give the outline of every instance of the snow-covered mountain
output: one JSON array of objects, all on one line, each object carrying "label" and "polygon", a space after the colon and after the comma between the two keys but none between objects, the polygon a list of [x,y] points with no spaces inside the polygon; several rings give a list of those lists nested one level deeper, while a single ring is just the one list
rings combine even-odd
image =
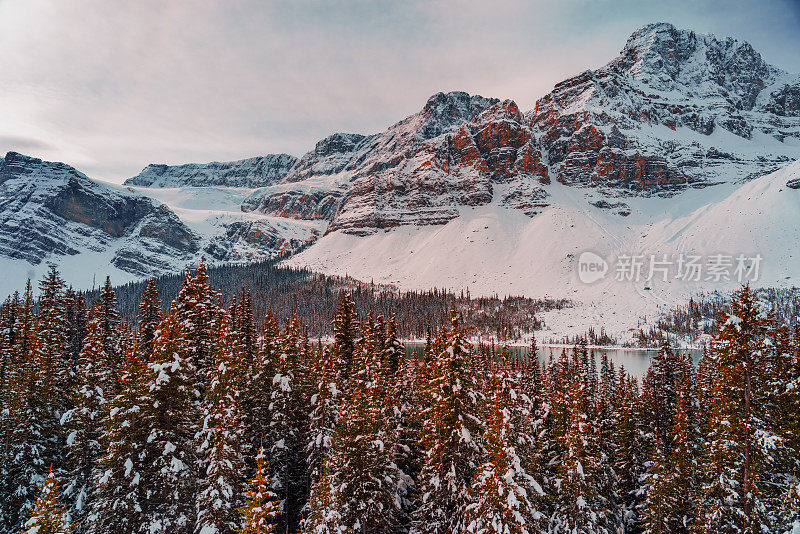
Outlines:
[{"label": "snow-covered mountain", "polygon": [[[766,63],[749,44],[732,39],[720,39],[660,23],[637,29],[610,63],[559,83],[527,113],[512,102],[455,92],[435,94],[420,111],[378,134],[334,133],[301,157],[272,155],[234,162],[174,166],[152,165],[126,182],[130,190],[103,185],[110,193],[148,196],[191,235],[191,247],[174,254],[175,262],[196,261],[201,255],[216,263],[292,255],[288,262],[333,273],[353,275],[410,288],[441,286],[491,292],[568,297],[588,303],[611,302],[587,314],[587,321],[600,320],[591,313],[638,314],[720,285],[667,283],[645,291],[640,283],[625,289],[608,281],[590,285],[576,284],[573,259],[587,249],[609,259],[625,254],[702,252],[757,253],[764,255],[763,284],[797,284],[800,266],[784,249],[794,246],[800,215],[800,169],[791,162],[800,159],[800,78]],[[60,241],[78,251],[91,249],[86,241],[70,234]],[[116,262],[133,277],[147,274],[133,263]],[[58,250],[46,260],[57,262],[73,253]],[[133,243],[139,234],[129,228],[124,242]],[[163,268],[156,260],[147,273]],[[766,237],[752,238],[756,227]],[[13,244],[0,254],[13,255]]]},{"label": "snow-covered mountain", "polygon": [[[459,215],[459,207],[487,205],[495,201],[533,217],[548,205],[551,179],[573,186],[590,187],[605,197],[670,196],[686,190],[763,175],[800,157],[800,79],[766,63],[749,44],[732,39],[721,40],[661,23],[649,25],[634,32],[618,57],[597,71],[587,71],[558,84],[551,93],[538,100],[535,109],[523,114],[512,100],[500,101],[458,93],[437,94],[417,113],[376,136],[333,135],[303,157],[277,185],[259,190],[244,203],[243,209],[277,215],[331,221],[328,230],[364,235],[395,226],[443,224]],[[623,199],[596,203],[616,207],[618,214],[628,213]]]},{"label": "snow-covered mountain", "polygon": [[[506,294],[571,298],[581,309],[549,313],[545,318],[553,336],[584,333],[588,327],[603,327],[615,335],[622,335],[641,320],[704,291],[731,291],[740,286],[734,271],[735,257],[762,255],[755,286],[773,287],[800,286],[800,190],[787,186],[800,181],[800,161],[749,182],[721,184],[712,188],[692,189],[671,198],[639,196],[627,198],[624,218],[616,210],[597,205],[602,195],[594,191],[588,192],[556,182],[548,187],[550,205],[532,219],[519,210],[505,208],[496,200],[484,206],[459,208],[459,216],[442,225],[421,227],[405,226],[363,237],[339,231],[327,234],[312,246],[287,260],[289,264],[396,286],[403,289],[442,287],[456,290],[467,287],[473,295]],[[588,285],[579,280],[578,261],[583,252],[591,252],[606,260],[609,269],[604,278]],[[618,282],[616,270],[622,255],[641,257],[641,277]],[[700,256],[703,272],[697,281],[676,278],[680,257]],[[726,280],[708,280],[707,262],[719,253],[734,260]],[[647,282],[650,257],[659,261],[666,255],[671,263],[667,281],[663,281],[660,272]]]},{"label": "snow-covered mountain", "polygon": [[566,183],[609,187],[642,194],[665,191],[681,191],[689,185],[696,187],[758,175],[797,158],[800,145],[800,79],[766,63],[748,43],[728,38],[723,40],[660,23],[646,26],[633,33],[618,57],[601,69],[585,72],[558,84],[551,93],[538,101],[535,110],[525,115],[536,132],[551,171]]},{"label": "snow-covered mountain", "polygon": [[10,151],[0,162],[0,255],[3,275],[0,279],[0,290],[7,293],[24,286],[27,277],[37,279],[53,264],[58,266],[70,282],[81,288],[90,287],[109,273],[118,282],[178,271],[204,257],[220,262],[236,262],[279,257],[300,249],[321,233],[315,224],[241,212],[238,207],[243,197],[251,193],[252,189],[240,190],[239,197],[232,189],[213,190],[205,187],[194,193],[191,188],[148,190],[149,196],[140,195],[133,188],[95,181],[66,164],[43,161]]},{"label": "snow-covered mountain", "polygon": [[163,164],[150,164],[139,174],[125,181],[125,185],[163,188],[168,187],[197,187],[212,186],[257,188],[271,185],[283,178],[297,161],[295,157],[285,154],[272,154],[265,156],[256,157],[230,162],[213,162],[205,164],[187,164],[170,166]]},{"label": "snow-covered mountain", "polygon": [[48,162],[10,152],[0,162],[0,255],[35,267],[47,261],[83,254],[100,255],[112,267],[138,275],[148,275],[175,268],[199,250],[197,239],[180,220],[166,207],[154,205],[149,198],[135,194],[122,188],[95,182],[68,165]]}]

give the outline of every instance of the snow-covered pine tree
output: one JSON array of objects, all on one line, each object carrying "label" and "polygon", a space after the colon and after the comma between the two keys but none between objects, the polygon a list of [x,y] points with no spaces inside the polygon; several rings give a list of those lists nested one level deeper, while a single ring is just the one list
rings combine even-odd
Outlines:
[{"label": "snow-covered pine tree", "polygon": [[40,284],[39,314],[35,317],[32,293],[29,282],[19,315],[20,323],[13,350],[14,358],[18,358],[19,367],[15,369],[13,381],[10,385],[10,410],[6,424],[9,431],[6,456],[10,463],[5,467],[9,477],[4,481],[6,499],[3,504],[4,523],[12,532],[21,526],[21,519],[27,516],[32,508],[39,488],[47,477],[47,465],[53,465],[57,477],[60,473],[63,457],[63,438],[59,420],[69,407],[68,388],[71,379],[70,356],[67,351],[66,326],[66,312],[63,301],[64,283],[56,269],[52,267]]},{"label": "snow-covered pine tree", "polygon": [[[590,422],[590,429],[593,435],[593,448],[589,450],[590,455],[594,458],[597,466],[595,477],[598,492],[605,509],[602,526],[612,531],[618,530],[622,523],[622,518],[618,485],[619,477],[614,467],[616,460],[616,448],[614,444],[616,436],[617,416],[614,404],[614,382],[612,369],[606,361],[605,368],[601,365],[600,375],[595,374],[594,383],[594,391],[589,408]],[[593,351],[590,363],[590,367],[597,368],[596,360]]]},{"label": "snow-covered pine tree", "polygon": [[665,534],[673,532],[674,522],[673,512],[677,503],[674,484],[671,474],[671,470],[659,439],[655,439],[651,453],[647,478],[646,496],[642,508],[641,518],[642,534]]},{"label": "snow-covered pine tree", "polygon": [[189,353],[184,335],[184,325],[179,319],[179,314],[174,304],[160,325],[153,343],[153,356],[148,365],[148,394],[151,404],[142,408],[149,412],[145,417],[149,432],[146,441],[148,463],[145,472],[146,499],[147,503],[145,529],[152,534],[165,533],[187,533],[192,532],[196,517],[195,511],[198,465],[195,436],[198,432],[201,415],[198,403],[199,397],[197,371],[194,365],[195,358]]},{"label": "snow-covered pine tree", "polygon": [[309,534],[341,534],[343,528],[341,524],[341,515],[334,499],[337,490],[333,486],[333,481],[324,464],[322,474],[313,486],[309,503],[308,516],[304,519],[302,532]]},{"label": "snow-covered pine tree", "polygon": [[[481,416],[481,396],[469,346],[465,339],[454,302],[451,308],[451,327],[444,350],[433,356],[424,401],[430,403],[424,411],[425,420],[422,438],[426,449],[420,479],[421,504],[414,514],[413,531],[422,534],[436,534],[465,532],[468,524],[465,515],[467,508],[474,501],[470,490],[477,468],[482,462],[482,448],[480,442],[484,425]],[[432,341],[432,348],[440,344],[436,341]]]},{"label": "snow-covered pine tree", "polygon": [[355,352],[355,345],[358,319],[352,299],[349,293],[343,291],[340,296],[340,301],[332,324],[334,340],[332,346],[333,357],[337,364],[339,371],[337,382],[344,391],[351,373],[351,367]]},{"label": "snow-covered pine tree", "polygon": [[670,439],[672,446],[672,453],[668,462],[669,476],[674,496],[674,502],[669,514],[670,524],[670,532],[681,534],[689,534],[696,512],[697,488],[698,455],[696,423],[694,417],[692,394],[689,377],[685,375],[676,383],[677,402],[674,426],[671,432]]},{"label": "snow-covered pine tree", "polygon": [[639,522],[638,515],[643,494],[642,481],[647,454],[642,425],[642,419],[637,380],[629,376],[622,365],[618,371],[617,388],[616,433],[612,445],[614,449],[614,467],[618,477],[617,486],[620,522],[626,530],[635,530]]},{"label": "snow-covered pine tree", "polygon": [[[535,330],[533,326],[531,328],[531,339],[528,348],[528,358],[533,361],[538,361],[538,355],[539,349],[536,338]],[[534,318],[534,325],[536,322]]]},{"label": "snow-covered pine tree", "polygon": [[34,441],[39,441],[43,447],[45,463],[42,467],[41,478],[46,476],[46,465],[54,464],[57,476],[62,463],[63,440],[60,429],[60,419],[69,406],[69,393],[67,388],[71,380],[70,358],[67,352],[66,325],[66,311],[63,299],[65,285],[57,270],[53,266],[40,284],[39,312],[36,324],[36,343],[33,348],[29,379],[28,406],[31,411],[31,423],[36,426]]},{"label": "snow-covered pine tree", "polygon": [[245,495],[245,504],[238,510],[242,516],[242,526],[236,534],[270,534],[275,528],[279,512],[276,502],[277,497],[270,489],[270,482],[268,474],[268,465],[265,449],[261,446],[256,457],[256,468],[254,477],[250,482],[250,488]]},{"label": "snow-covered pine tree", "polygon": [[800,518],[797,498],[799,489],[797,479],[800,472],[800,452],[799,446],[800,435],[798,423],[800,419],[800,369],[798,365],[798,351],[789,327],[780,322],[773,311],[768,317],[768,336],[766,342],[766,364],[771,370],[765,382],[765,389],[762,401],[765,405],[768,423],[773,433],[781,438],[772,454],[773,459],[764,478],[764,498],[767,503],[770,524],[788,531],[795,521]]},{"label": "snow-covered pine tree", "polygon": [[28,280],[23,299],[14,298],[9,315],[14,317],[13,325],[3,332],[3,351],[8,362],[2,394],[3,404],[0,413],[0,425],[2,444],[0,454],[0,532],[17,532],[28,512],[42,479],[44,445],[37,439],[36,428],[30,425],[32,413],[29,408],[29,387],[33,361],[32,350],[36,343],[36,321],[31,283]]},{"label": "snow-covered pine tree", "polygon": [[707,345],[702,348],[702,355],[698,364],[695,376],[696,387],[695,388],[695,395],[697,398],[697,423],[702,435],[705,436],[710,432],[711,412],[713,403],[715,385],[718,379],[715,358],[709,351]]},{"label": "snow-covered pine tree", "polygon": [[252,451],[257,450],[262,444],[271,451],[270,433],[272,385],[281,352],[280,341],[280,332],[277,319],[271,307],[265,314],[262,332],[256,353],[246,373],[245,384],[245,393],[243,397],[243,414],[247,433],[246,438]]},{"label": "snow-covered pine tree", "polygon": [[311,372],[313,391],[311,398],[311,406],[309,440],[306,449],[310,478],[312,489],[321,478],[324,463],[328,456],[336,424],[339,414],[339,403],[340,391],[336,381],[338,375],[336,363],[333,359],[331,350],[326,346],[312,364]]},{"label": "snow-covered pine tree", "polygon": [[187,271],[183,284],[174,302],[177,320],[181,325],[187,355],[196,371],[197,388],[202,392],[207,380],[206,374],[213,359],[212,337],[215,330],[215,323],[219,310],[218,301],[220,296],[210,286],[205,264],[201,262],[194,276]]},{"label": "snow-covered pine tree", "polygon": [[304,456],[308,427],[307,411],[303,414],[303,404],[306,400],[303,381],[304,377],[299,375],[304,371],[301,361],[304,357],[304,334],[296,314],[288,323],[280,340],[280,355],[275,361],[271,388],[270,423],[266,442],[270,444],[270,456],[272,487],[279,499],[281,514],[278,529],[293,531],[300,527],[301,512],[307,500],[308,485],[306,475],[308,467]]},{"label": "snow-covered pine tree", "polygon": [[147,455],[147,440],[152,419],[153,399],[150,394],[147,363],[142,359],[140,349],[131,341],[123,347],[123,360],[119,369],[120,391],[108,401],[108,410],[103,422],[103,434],[100,441],[106,448],[104,452],[97,460],[94,478],[94,498],[91,503],[91,510],[86,522],[90,534],[121,534],[131,532],[139,532],[143,529],[149,509],[146,493],[149,482],[146,476],[151,460]]},{"label": "snow-covered pine tree", "polygon": [[[15,292],[13,296],[7,298],[0,307],[0,403],[5,402],[8,379],[11,370],[10,368],[14,354],[13,349],[16,339],[19,319],[18,315],[20,304],[19,297],[19,293]],[[4,405],[0,404],[0,411]]]},{"label": "snow-covered pine tree", "polygon": [[141,356],[144,361],[149,361],[153,351],[153,341],[155,337],[157,328],[162,319],[163,312],[159,298],[158,290],[154,279],[151,279],[148,284],[142,296],[138,310],[137,340],[138,350]]},{"label": "snow-covered pine tree", "polygon": [[416,372],[416,366],[407,365],[405,347],[400,340],[397,331],[396,319],[393,315],[388,322],[381,364],[383,388],[386,390],[384,408],[388,425],[394,429],[393,457],[399,471],[398,480],[397,496],[401,504],[403,523],[401,530],[406,531],[408,527],[407,522],[416,506],[417,492],[416,484],[421,466],[421,449],[420,445],[421,425],[419,414],[418,376]]},{"label": "snow-covered pine tree", "polygon": [[778,441],[765,420],[764,393],[770,370],[766,363],[765,331],[767,324],[749,287],[745,287],[734,296],[731,304],[732,312],[723,319],[721,329],[716,338],[713,354],[716,377],[709,433],[702,463],[703,483],[701,489],[701,502],[696,526],[698,532],[755,532],[769,530],[763,484],[765,471],[772,460],[772,453]]},{"label": "snow-covered pine tree", "polygon": [[242,289],[235,311],[235,328],[241,338],[248,362],[252,362],[255,358],[258,347],[258,339],[257,331],[254,319],[252,295],[249,288],[247,287]]},{"label": "snow-covered pine tree", "polygon": [[565,532],[587,534],[597,534],[609,532],[609,504],[600,489],[601,458],[597,457],[598,446],[597,441],[599,437],[590,415],[590,406],[591,398],[586,395],[587,380],[585,376],[584,358],[577,358],[576,363],[581,370],[574,375],[568,385],[564,400],[569,408],[569,417],[566,432],[561,438],[563,451],[561,459],[560,478],[556,484],[558,489],[556,510],[550,520],[550,529],[555,532]]},{"label": "snow-covered pine tree", "polygon": [[121,358],[121,334],[120,330],[121,322],[121,316],[117,308],[117,299],[111,285],[110,277],[106,277],[105,283],[95,304],[100,327],[101,341],[103,348],[113,380],[112,386],[114,390],[104,392],[109,396],[116,393],[119,387],[119,379],[117,372]]},{"label": "snow-covered pine tree", "polygon": [[24,524],[22,534],[71,534],[73,531],[66,508],[62,504],[59,484],[51,466],[50,471],[43,483],[41,490],[34,504],[31,516]]},{"label": "snow-covered pine tree", "polygon": [[520,413],[519,431],[521,436],[517,438],[520,458],[526,471],[539,485],[530,496],[538,510],[546,519],[552,514],[555,491],[553,483],[556,478],[560,455],[560,443],[554,437],[554,421],[552,405],[554,401],[552,393],[553,389],[552,373],[549,371],[546,363],[528,359],[520,379],[521,393],[520,400],[522,404],[521,408],[529,413]]},{"label": "snow-covered pine tree", "polygon": [[676,399],[675,384],[681,371],[679,358],[665,340],[658,352],[652,359],[645,382],[646,398],[650,401],[644,413],[650,418],[654,437],[660,441],[660,452],[668,457],[671,451],[671,445],[668,438],[670,432],[674,424]]},{"label": "snow-covered pine tree", "polygon": [[207,397],[199,450],[205,470],[200,482],[197,506],[197,521],[194,531],[199,534],[232,534],[242,526],[238,510],[243,504],[244,483],[242,475],[246,469],[244,453],[244,430],[240,413],[241,368],[246,365],[246,349],[228,314],[222,313],[217,321],[217,330],[214,343],[215,357],[209,372],[210,381],[207,388]]},{"label": "snow-covered pine tree", "polygon": [[75,388],[75,377],[74,373],[78,363],[78,358],[84,342],[87,332],[87,326],[88,320],[85,301],[83,295],[74,291],[70,288],[67,288],[64,293],[63,300],[65,311],[65,327],[66,353],[68,361],[68,368],[71,370],[70,381],[67,386],[67,391],[73,391]]},{"label": "snow-covered pine tree", "polygon": [[[362,332],[354,361],[354,372],[350,379],[350,394],[341,409],[341,416],[334,432],[330,454],[325,464],[326,477],[318,486],[317,491],[330,491],[329,499],[338,517],[340,529],[347,532],[395,532],[401,523],[401,508],[397,493],[399,472],[394,461],[395,426],[392,418],[385,417],[392,400],[386,398],[387,391],[382,366],[382,343],[378,339],[379,335],[371,319],[361,323]],[[324,521],[319,525],[309,522],[307,529],[313,531],[326,525],[330,509],[313,516]]]},{"label": "snow-covered pine tree", "polygon": [[78,531],[82,532],[86,531],[86,521],[94,494],[92,477],[96,462],[104,449],[100,441],[103,428],[103,418],[107,412],[107,400],[111,398],[116,388],[114,374],[111,368],[112,362],[106,351],[105,325],[100,306],[96,305],[91,314],[86,340],[78,359],[75,376],[76,389],[72,394],[72,408],[65,413],[61,420],[66,436],[64,490],[64,496],[69,505],[70,519]]},{"label": "snow-covered pine tree", "polygon": [[21,343],[23,324],[23,306],[17,293],[5,302],[0,313],[0,358],[3,364],[0,387],[0,532],[15,532],[18,525],[18,498],[13,494],[24,478],[24,469],[16,460],[18,440],[24,438],[26,377],[26,370],[28,362],[28,354],[24,351]]},{"label": "snow-covered pine tree", "polygon": [[501,368],[495,371],[491,384],[492,396],[485,413],[486,425],[485,439],[486,457],[484,463],[479,467],[472,487],[474,502],[468,506],[466,514],[467,531],[476,534],[530,534],[543,532],[543,516],[531,500],[543,493],[538,483],[525,470],[519,451],[530,452],[523,440],[529,436],[514,427],[522,422],[514,413],[519,411],[519,394],[512,385],[508,368]]}]

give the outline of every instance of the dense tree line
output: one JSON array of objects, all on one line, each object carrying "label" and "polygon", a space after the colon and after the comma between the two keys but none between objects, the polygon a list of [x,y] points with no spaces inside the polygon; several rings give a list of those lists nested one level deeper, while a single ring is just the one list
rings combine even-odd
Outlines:
[{"label": "dense tree line", "polygon": [[140,299],[136,321],[130,324],[119,314],[116,294],[108,280],[88,309],[85,297],[67,288],[55,269],[41,282],[37,300],[30,285],[0,306],[0,532],[61,533],[405,533],[668,533],[787,532],[800,521],[800,333],[761,311],[748,287],[736,295],[699,367],[664,344],[644,377],[637,378],[587,349],[586,339],[547,362],[515,358],[502,348],[494,354],[471,348],[468,328],[452,303],[447,326],[427,329],[426,351],[418,358],[406,358],[397,318],[358,312],[349,292],[330,295],[336,301],[331,343],[313,342],[303,317],[296,313],[281,322],[270,308],[257,323],[248,291],[225,303],[203,267],[186,274],[172,301],[164,308],[155,283],[148,284]]},{"label": "dense tree line", "polygon": [[[281,322],[295,313],[300,316],[311,337],[330,336],[339,292],[348,291],[358,313],[369,313],[395,316],[400,337],[424,339],[428,328],[438,329],[446,325],[450,305],[455,298],[457,308],[471,328],[488,338],[516,340],[545,326],[538,316],[544,311],[570,307],[570,301],[563,299],[534,299],[523,297],[471,297],[469,290],[456,294],[438,289],[426,291],[398,291],[390,287],[357,281],[351,278],[321,275],[301,268],[286,267],[272,262],[261,262],[245,265],[222,265],[207,268],[210,285],[222,294],[223,305],[228,306],[241,296],[241,288],[247,288],[256,324],[260,327],[267,311],[271,309]],[[128,320],[135,320],[139,303],[149,282],[136,282],[114,287],[121,316]],[[182,275],[165,275],[154,280],[157,290],[166,303],[174,299],[183,285]],[[92,302],[102,293],[98,288],[85,294],[87,301]]]},{"label": "dense tree line", "polygon": [[[714,292],[696,296],[686,303],[664,312],[651,324],[640,324],[637,339],[638,346],[656,346],[666,340],[680,339],[703,343],[704,339],[712,336],[720,329],[719,319],[728,315],[731,311],[731,302],[730,295]],[[800,317],[800,288],[760,288],[753,290],[754,297],[764,309],[770,310],[778,321],[782,322],[791,328],[795,327]]]}]

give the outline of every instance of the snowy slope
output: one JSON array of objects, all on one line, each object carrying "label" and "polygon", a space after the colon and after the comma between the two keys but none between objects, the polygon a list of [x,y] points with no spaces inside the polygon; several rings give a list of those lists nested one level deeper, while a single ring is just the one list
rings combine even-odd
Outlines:
[{"label": "snowy slope", "polygon": [[[787,187],[785,183],[800,176],[800,161],[775,172],[748,182],[689,191],[668,201],[655,197],[625,199],[631,214],[624,218],[610,210],[594,207],[581,191],[558,183],[549,187],[551,205],[533,219],[494,203],[476,208],[462,208],[459,217],[439,227],[401,227],[361,237],[338,231],[326,235],[307,250],[287,260],[287,264],[305,266],[331,274],[342,274],[408,289],[422,289],[434,286],[456,289],[469,288],[472,294],[521,294],[537,297],[568,297],[580,304],[580,311],[556,312],[545,318],[556,335],[584,332],[589,326],[603,326],[618,335],[640,319],[702,291],[736,289],[738,282],[719,283],[712,281],[618,282],[613,274],[614,261],[620,254],[640,255],[739,254],[764,256],[758,286],[800,285],[800,231],[800,190]],[[612,269],[604,280],[590,284],[581,283],[576,272],[576,260],[582,251],[593,251],[608,261]]]},{"label": "snowy slope", "polygon": [[214,187],[198,187],[164,188],[132,188],[137,192],[147,195],[166,206],[199,238],[201,251],[200,256],[212,263],[237,263],[266,260],[290,255],[306,246],[321,236],[327,223],[317,220],[302,220],[241,211],[242,201],[251,195],[255,189],[246,188]]}]

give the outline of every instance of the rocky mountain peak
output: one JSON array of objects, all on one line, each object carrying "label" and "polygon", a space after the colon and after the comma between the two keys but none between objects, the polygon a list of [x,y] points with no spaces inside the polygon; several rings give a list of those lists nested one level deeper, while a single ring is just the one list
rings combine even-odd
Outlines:
[{"label": "rocky mountain peak", "polygon": [[634,31],[626,43],[619,57],[611,62],[610,66],[658,90],[688,90],[703,95],[713,94],[722,97],[738,109],[750,110],[755,106],[757,97],[762,89],[784,73],[779,69],[765,62],[761,56],[749,43],[729,37],[721,40],[711,34],[698,34],[693,31],[677,29],[672,24],[660,22],[646,25]]},{"label": "rocky mountain peak", "polygon": [[423,124],[419,131],[419,135],[424,139],[432,139],[461,124],[472,120],[485,110],[499,102],[497,98],[488,98],[478,95],[471,95],[465,92],[454,91],[449,93],[439,92],[429,98],[420,114],[423,118]]},{"label": "rocky mountain peak", "polygon": [[47,184],[63,183],[71,179],[81,181],[87,184],[91,182],[88,177],[67,164],[59,162],[50,162],[16,152],[11,151],[6,154],[5,158],[0,159],[0,184],[15,179],[24,179],[32,184],[37,181],[41,187]]},{"label": "rocky mountain peak", "polygon": [[335,133],[317,142],[314,149],[313,154],[322,157],[334,154],[344,154],[354,151],[363,141],[369,137],[361,134],[353,133]]},{"label": "rocky mountain peak", "polygon": [[45,161],[10,151],[0,164],[0,256],[23,260],[33,265],[62,256],[73,256],[87,250],[109,256],[111,264],[123,270],[141,275],[162,272],[164,268],[173,266],[175,258],[184,259],[197,250],[195,237],[173,212],[163,206],[157,206],[148,198],[121,188],[94,181],[67,164]]},{"label": "rocky mountain peak", "polygon": [[516,102],[510,99],[505,100],[497,103],[484,111],[476,118],[475,122],[479,123],[489,121],[495,121],[508,120],[521,123],[523,122],[523,116]]}]

